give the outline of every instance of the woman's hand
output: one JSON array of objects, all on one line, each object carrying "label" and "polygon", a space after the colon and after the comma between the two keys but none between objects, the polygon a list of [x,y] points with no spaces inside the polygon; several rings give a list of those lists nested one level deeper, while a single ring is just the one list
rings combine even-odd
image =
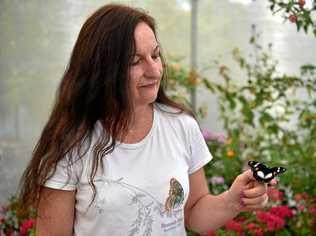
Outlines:
[{"label": "woman's hand", "polygon": [[[230,188],[227,192],[228,201],[233,210],[241,212],[244,211],[260,209],[266,206],[268,202],[267,187],[267,183],[260,183],[256,181],[251,170],[248,170],[237,176]],[[269,183],[274,185],[278,182],[274,179]]]}]

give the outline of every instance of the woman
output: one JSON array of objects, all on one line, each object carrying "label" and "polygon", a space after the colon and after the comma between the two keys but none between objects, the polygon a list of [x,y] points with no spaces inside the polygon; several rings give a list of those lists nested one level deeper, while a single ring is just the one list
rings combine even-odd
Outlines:
[{"label": "woman", "polygon": [[70,61],[59,88],[55,106],[36,147],[32,159],[23,176],[21,196],[26,206],[34,206],[38,212],[36,235],[185,235],[185,226],[197,232],[204,233],[219,227],[242,211],[261,208],[267,203],[266,186],[255,182],[251,172],[247,171],[238,176],[229,190],[217,196],[210,195],[202,167],[212,159],[196,121],[185,108],[169,99],[164,92],[165,75],[161,49],[157,39],[154,19],[141,10],[121,5],[110,4],[100,8],[84,23],[74,48]]}]

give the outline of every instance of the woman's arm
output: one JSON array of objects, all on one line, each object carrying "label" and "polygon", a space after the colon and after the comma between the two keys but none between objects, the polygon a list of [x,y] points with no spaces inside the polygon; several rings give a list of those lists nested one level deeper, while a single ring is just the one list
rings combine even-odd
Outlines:
[{"label": "woman's arm", "polygon": [[43,187],[40,194],[40,199],[38,209],[38,213],[36,225],[36,236],[69,236],[73,235],[74,212],[75,202],[75,191],[71,191],[59,190]]},{"label": "woman's arm", "polygon": [[[228,191],[216,196],[209,194],[209,191],[203,169],[202,168],[189,176],[190,192],[188,200],[185,207],[185,216],[186,226],[193,231],[204,234],[212,230],[212,231],[222,226],[228,221],[238,215],[241,211],[246,210],[262,208],[267,202],[266,185],[255,182],[250,170],[244,172],[237,177]],[[244,200],[245,205],[241,204],[241,200]]]}]

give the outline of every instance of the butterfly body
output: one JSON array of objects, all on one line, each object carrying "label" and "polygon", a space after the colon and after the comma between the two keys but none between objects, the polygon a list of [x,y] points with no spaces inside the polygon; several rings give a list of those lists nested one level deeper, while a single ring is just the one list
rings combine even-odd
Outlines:
[{"label": "butterfly body", "polygon": [[253,173],[254,178],[259,182],[263,182],[267,183],[271,181],[274,177],[281,174],[285,172],[287,170],[283,167],[274,167],[270,168],[263,164],[259,162],[255,161],[249,161],[248,164],[250,167]]}]

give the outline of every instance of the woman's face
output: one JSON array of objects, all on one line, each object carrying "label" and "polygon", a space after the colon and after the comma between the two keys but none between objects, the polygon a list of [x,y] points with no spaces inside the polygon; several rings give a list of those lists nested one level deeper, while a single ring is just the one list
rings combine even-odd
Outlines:
[{"label": "woman's face", "polygon": [[129,88],[134,108],[135,107],[149,104],[155,101],[156,99],[160,84],[162,73],[162,64],[159,52],[160,48],[153,32],[147,24],[142,22],[137,25],[134,32],[134,35],[136,47],[136,52],[132,59],[132,63],[129,69]]}]

